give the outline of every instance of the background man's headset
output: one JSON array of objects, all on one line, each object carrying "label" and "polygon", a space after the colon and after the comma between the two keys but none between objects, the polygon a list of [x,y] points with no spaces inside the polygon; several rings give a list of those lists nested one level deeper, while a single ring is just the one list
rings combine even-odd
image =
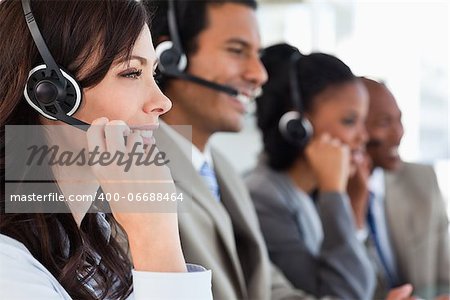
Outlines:
[{"label": "background man's headset", "polygon": [[27,102],[37,111],[46,118],[53,120],[58,120],[86,131],[89,124],[72,117],[79,107],[82,101],[82,92],[80,87],[75,78],[60,68],[55,61],[48,48],[41,34],[31,10],[30,4],[30,0],[21,0],[26,22],[30,32],[44,63],[35,67],[30,71],[24,91],[24,96]]},{"label": "background man's headset", "polygon": [[167,15],[170,38],[172,40],[161,42],[155,49],[156,54],[159,61],[158,68],[162,74],[168,77],[173,77],[193,82],[204,86],[233,96],[240,101],[245,104],[249,101],[248,97],[242,94],[236,89],[229,86],[220,84],[189,74],[185,72],[187,65],[187,57],[183,50],[177,24],[176,13],[175,0],[168,0],[168,6]]},{"label": "background man's headset", "polygon": [[289,72],[289,85],[293,110],[284,113],[280,119],[278,124],[280,133],[289,142],[300,147],[304,147],[308,142],[312,136],[313,132],[313,128],[309,120],[304,115],[304,110],[301,92],[299,86],[298,67],[298,63],[302,57],[302,55],[296,48],[289,58],[289,64],[288,68]]}]

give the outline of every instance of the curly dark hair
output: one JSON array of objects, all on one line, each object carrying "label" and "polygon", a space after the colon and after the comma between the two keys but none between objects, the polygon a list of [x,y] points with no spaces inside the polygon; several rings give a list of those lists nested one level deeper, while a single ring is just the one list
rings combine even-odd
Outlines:
[{"label": "curly dark hair", "polygon": [[264,151],[267,157],[269,166],[275,170],[287,170],[302,153],[302,147],[291,143],[284,138],[278,128],[279,120],[284,113],[293,110],[298,110],[292,99],[292,89],[290,85],[290,68],[295,68],[296,79],[301,96],[303,108],[303,112],[312,112],[316,103],[316,96],[329,88],[349,82],[357,79],[348,66],[334,56],[323,53],[313,53],[309,55],[301,55],[301,58],[293,62],[288,59],[299,49],[284,43],[271,46],[264,50],[261,59],[268,73],[269,80],[263,87],[262,96],[256,99],[257,107],[257,123],[263,136]]}]

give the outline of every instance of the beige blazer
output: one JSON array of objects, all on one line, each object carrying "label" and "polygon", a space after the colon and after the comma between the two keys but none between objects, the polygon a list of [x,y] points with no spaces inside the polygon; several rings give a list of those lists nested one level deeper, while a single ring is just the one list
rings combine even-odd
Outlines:
[{"label": "beige blazer", "polygon": [[235,299],[303,299],[303,293],[293,289],[283,275],[270,263],[259,227],[255,210],[240,176],[237,175],[223,156],[213,149],[212,154],[216,174],[220,188],[221,196],[221,202],[217,201],[208,189],[202,178],[198,175],[191,162],[191,156],[190,149],[182,148],[183,137],[166,124],[162,124],[160,128],[155,134],[159,150],[165,152],[170,161],[169,166],[178,190],[183,193],[183,203],[179,209],[179,223],[182,246],[186,260],[190,263],[199,264],[212,271],[213,298],[218,299],[230,300]]},{"label": "beige blazer", "polygon": [[415,288],[415,294],[427,299],[431,299],[436,295],[450,292],[450,269],[449,265],[450,257],[448,220],[445,205],[437,183],[436,175],[430,166],[408,163],[404,163],[402,169],[395,173],[385,173],[386,199],[385,209],[392,242],[397,261],[399,275],[403,282],[408,282],[413,284]]}]

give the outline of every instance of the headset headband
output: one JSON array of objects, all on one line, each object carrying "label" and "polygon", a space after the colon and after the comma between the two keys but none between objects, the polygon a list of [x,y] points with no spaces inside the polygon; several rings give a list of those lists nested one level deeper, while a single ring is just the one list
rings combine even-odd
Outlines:
[{"label": "headset headband", "polygon": [[22,0],[22,5],[27,24],[33,39],[42,58],[47,67],[45,76],[51,77],[53,71],[58,76],[58,80],[62,83],[67,83],[60,70],[60,69],[53,58],[44,40],[38,27],[34,17],[31,11],[30,0]]},{"label": "headset headband", "polygon": [[[36,87],[40,82],[44,83],[48,86],[54,86],[58,91],[58,93],[54,100],[49,103],[41,103],[39,99],[36,98],[36,104],[31,101],[27,91],[28,81],[25,87],[24,94],[26,99],[35,110],[47,117],[49,117],[45,113],[56,119],[83,130],[87,130],[87,123],[72,117],[64,112],[61,106],[61,104],[67,99],[66,92],[67,87],[77,89],[79,98],[76,99],[76,105],[72,110],[71,114],[78,108],[81,100],[81,92],[75,80],[71,76],[67,75],[73,82],[68,84],[68,81],[55,61],[48,48],[38,27],[31,9],[30,0],[22,0],[21,2],[26,22],[34,42],[45,64],[45,78],[41,81],[33,83]],[[49,113],[48,107],[53,106],[55,110],[51,113]],[[57,77],[57,82],[54,78],[55,74]],[[30,73],[29,77],[33,75]]]},{"label": "headset headband", "polygon": [[299,68],[298,64],[299,60],[303,57],[297,48],[290,46],[291,50],[293,51],[288,58],[288,68],[290,96],[292,107],[291,109],[283,114],[278,123],[279,130],[286,140],[299,146],[304,147],[311,137],[313,133],[313,129],[311,124],[308,119],[304,115],[302,97],[299,84],[298,68]]},{"label": "headset headband", "polygon": [[173,46],[180,54],[183,53],[183,48],[181,42],[180,36],[178,32],[178,28],[176,18],[176,13],[175,11],[176,9],[174,0],[169,0],[168,3],[168,22],[170,37],[173,44]]},{"label": "headset headband", "polygon": [[296,49],[294,53],[292,53],[289,59],[289,73],[290,71],[289,78],[290,86],[294,107],[294,109],[298,109],[298,110],[302,115],[303,113],[303,103],[301,94],[298,85],[299,84],[298,79],[297,64],[302,57],[302,54]]}]

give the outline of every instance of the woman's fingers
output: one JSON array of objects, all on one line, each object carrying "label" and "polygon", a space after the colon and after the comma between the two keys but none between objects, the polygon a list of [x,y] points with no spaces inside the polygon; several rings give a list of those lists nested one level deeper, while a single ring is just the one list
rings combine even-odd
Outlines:
[{"label": "woman's fingers", "polygon": [[[144,153],[142,137],[138,134],[132,133],[129,127],[124,121],[118,120],[109,121],[107,118],[103,117],[93,121],[87,132],[87,140],[90,151],[97,149],[99,153],[108,152],[113,155],[117,152],[125,153],[125,152],[129,153],[133,148],[136,143],[140,143],[135,150],[136,152]],[[125,137],[128,136],[128,142],[125,144]]]},{"label": "woman's fingers", "polygon": [[123,154],[126,150],[125,139],[124,137],[130,135],[131,131],[127,124],[123,121],[119,120],[114,120],[109,122],[105,125],[105,129],[106,147],[107,151],[113,154],[117,152],[122,152]]},{"label": "woman's fingers", "polygon": [[390,290],[387,296],[386,300],[398,300],[411,299],[409,298],[413,290],[413,286],[410,284],[405,284],[401,286]]},{"label": "woman's fingers", "polygon": [[90,127],[88,128],[87,133],[87,138],[88,146],[91,151],[95,149],[97,147],[98,151],[101,152],[105,152],[106,150],[105,135],[105,126],[109,121],[107,118],[103,117],[93,121]]},{"label": "woman's fingers", "polygon": [[136,153],[144,153],[143,139],[139,132],[133,132],[129,134],[127,138],[127,142],[126,149],[128,153],[132,152],[132,151]]}]

